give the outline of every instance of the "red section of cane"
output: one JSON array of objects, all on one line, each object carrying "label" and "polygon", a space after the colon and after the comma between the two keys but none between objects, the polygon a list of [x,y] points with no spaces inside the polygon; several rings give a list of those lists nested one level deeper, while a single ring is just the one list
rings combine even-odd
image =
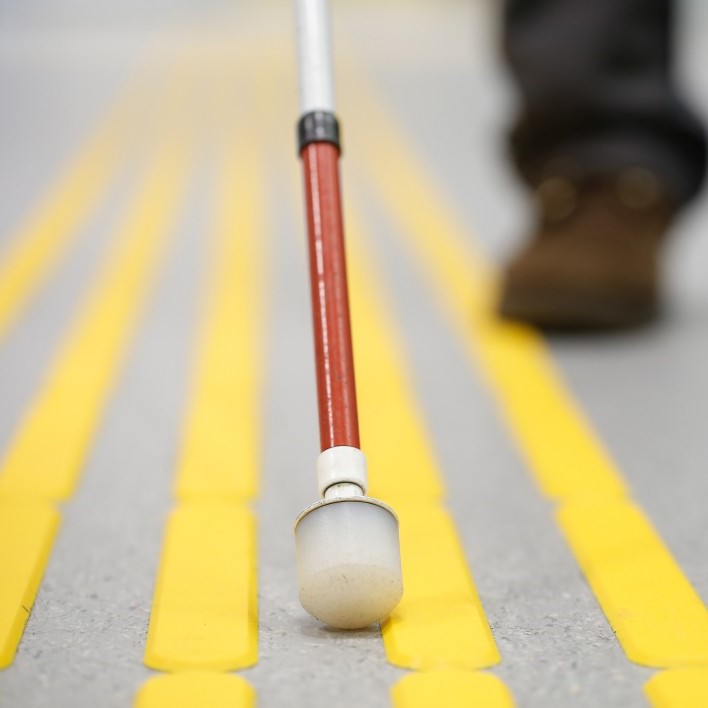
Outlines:
[{"label": "red section of cane", "polygon": [[360,447],[352,349],[338,164],[339,150],[334,144],[316,141],[304,147],[301,153],[304,168],[314,333],[321,449],[344,445]]}]

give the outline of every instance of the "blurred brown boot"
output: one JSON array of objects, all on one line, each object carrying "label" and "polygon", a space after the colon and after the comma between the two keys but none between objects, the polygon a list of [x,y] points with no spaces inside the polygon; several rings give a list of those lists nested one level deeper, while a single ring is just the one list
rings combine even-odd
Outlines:
[{"label": "blurred brown boot", "polygon": [[568,329],[579,330],[619,328],[642,324],[656,318],[659,308],[658,253],[674,210],[651,173],[637,169],[624,172],[616,178],[588,182],[579,188],[564,178],[549,178],[538,189],[541,218],[532,240],[508,266],[503,280],[499,310],[502,317],[527,322],[546,329]]}]

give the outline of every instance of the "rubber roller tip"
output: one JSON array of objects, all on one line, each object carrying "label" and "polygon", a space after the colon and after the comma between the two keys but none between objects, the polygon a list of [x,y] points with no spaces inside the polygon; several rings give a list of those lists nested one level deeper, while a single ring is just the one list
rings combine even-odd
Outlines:
[{"label": "rubber roller tip", "polygon": [[403,593],[397,516],[389,507],[377,500],[366,497],[330,499],[318,502],[301,513],[295,524],[296,553],[301,603],[305,610],[315,618],[335,628],[354,629],[366,627],[385,618],[398,605]]}]

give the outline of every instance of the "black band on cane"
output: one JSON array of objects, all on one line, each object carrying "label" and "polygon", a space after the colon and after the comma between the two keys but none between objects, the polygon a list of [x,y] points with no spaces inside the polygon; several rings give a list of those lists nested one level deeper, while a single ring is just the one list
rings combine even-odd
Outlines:
[{"label": "black band on cane", "polygon": [[309,144],[317,142],[327,142],[336,146],[341,153],[339,124],[336,117],[333,113],[326,111],[313,111],[303,115],[298,122],[297,128],[298,148],[299,154]]}]

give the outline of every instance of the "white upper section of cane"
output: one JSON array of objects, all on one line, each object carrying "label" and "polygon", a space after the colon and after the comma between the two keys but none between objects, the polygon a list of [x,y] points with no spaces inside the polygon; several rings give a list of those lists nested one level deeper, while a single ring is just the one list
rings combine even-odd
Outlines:
[{"label": "white upper section of cane", "polygon": [[327,0],[295,0],[299,63],[300,108],[302,115],[314,111],[323,111],[334,112],[334,94],[332,69],[329,8]]}]

